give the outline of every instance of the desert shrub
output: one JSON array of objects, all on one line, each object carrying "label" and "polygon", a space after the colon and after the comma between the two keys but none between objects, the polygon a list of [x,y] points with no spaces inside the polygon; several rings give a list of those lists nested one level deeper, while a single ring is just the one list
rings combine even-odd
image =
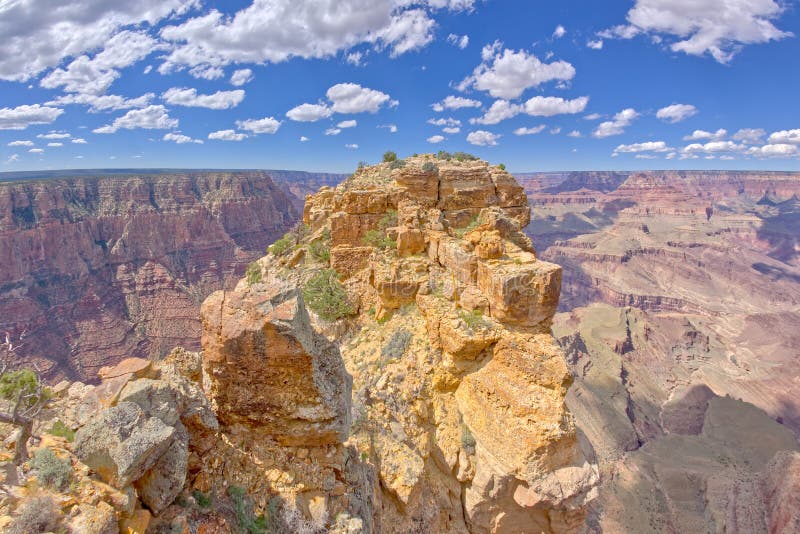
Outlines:
[{"label": "desert shrub", "polygon": [[245,490],[238,486],[230,486],[228,491],[233,507],[237,523],[241,531],[250,534],[265,534],[268,532],[267,525],[267,519],[262,515],[256,516],[253,510],[253,504],[246,494]]},{"label": "desert shrub", "polygon": [[404,167],[406,164],[405,160],[399,159],[395,160],[390,163],[390,169],[396,169]]},{"label": "desert shrub", "polygon": [[430,161],[426,161],[422,166],[422,170],[427,173],[437,173],[439,169],[437,165]]},{"label": "desert shrub", "polygon": [[[7,372],[0,377],[0,397],[7,400],[15,400],[20,396],[31,395],[36,393],[39,383],[36,373],[29,369],[20,369],[15,371]],[[27,406],[32,406],[38,402],[49,399],[51,395],[50,391],[45,387],[39,395],[32,395],[26,402]]]},{"label": "desert shrub", "polygon": [[39,496],[26,501],[20,508],[17,516],[6,532],[9,534],[38,534],[44,532],[53,532],[57,530],[60,522],[60,514],[52,497],[48,496]]},{"label": "desert shrub", "polygon": [[292,248],[294,244],[292,237],[287,233],[281,238],[277,240],[271,245],[268,248],[268,252],[276,256],[280,256],[284,254]]},{"label": "desert shrub", "polygon": [[396,241],[390,238],[387,232],[389,228],[396,226],[398,221],[397,216],[397,212],[393,210],[389,210],[382,218],[379,222],[377,229],[366,232],[362,240],[366,244],[383,250],[396,248]]},{"label": "desert shrub", "polygon": [[479,218],[477,215],[472,217],[469,223],[466,227],[457,229],[454,230],[454,234],[458,237],[461,238],[468,233],[476,228],[479,224]]},{"label": "desert shrub", "polygon": [[473,161],[479,159],[477,156],[464,152],[459,151],[452,154],[452,157],[458,161]]},{"label": "desert shrub", "polygon": [[46,486],[61,490],[66,488],[72,472],[72,467],[71,463],[68,459],[60,460],[51,449],[40,449],[35,455],[31,462],[33,468],[37,474],[38,480]]},{"label": "desert shrub", "polygon": [[506,168],[505,164],[501,163],[497,166],[502,170],[506,170]]},{"label": "desert shrub", "polygon": [[396,152],[392,151],[386,151],[383,155],[383,162],[393,162],[397,160],[397,156]]},{"label": "desert shrub", "polygon": [[308,307],[325,320],[336,320],[353,313],[354,309],[343,286],[338,279],[338,273],[333,269],[323,269],[310,278],[303,288],[303,295]]},{"label": "desert shrub", "polygon": [[330,262],[330,245],[331,239],[330,232],[327,228],[321,237],[311,242],[309,246],[309,252],[314,260],[325,263]]},{"label": "desert shrub", "polygon": [[470,312],[466,310],[461,310],[459,315],[470,331],[488,329],[491,325],[483,316],[482,311],[478,310]]},{"label": "desert shrub", "polygon": [[257,262],[253,262],[248,265],[246,272],[246,280],[249,286],[258,283],[262,281],[262,268]]},{"label": "desert shrub", "polygon": [[405,328],[401,327],[395,331],[387,342],[382,348],[381,352],[382,360],[385,362],[403,357],[413,336],[411,332]]},{"label": "desert shrub", "polygon": [[442,160],[449,160],[453,158],[453,155],[443,150],[439,150],[436,155],[436,158]]},{"label": "desert shrub", "polygon": [[368,162],[364,161],[359,161],[358,165],[358,169],[362,169],[368,166],[369,165]]},{"label": "desert shrub", "polygon": [[469,428],[464,424],[462,424],[461,441],[462,446],[465,450],[471,454],[475,452],[476,441],[472,433]]},{"label": "desert shrub", "polygon": [[210,507],[212,503],[211,496],[204,493],[198,490],[194,490],[192,494],[199,507],[205,509]]},{"label": "desert shrub", "polygon": [[74,442],[75,431],[66,426],[61,420],[56,420],[48,432],[49,434],[63,438],[70,442]]}]

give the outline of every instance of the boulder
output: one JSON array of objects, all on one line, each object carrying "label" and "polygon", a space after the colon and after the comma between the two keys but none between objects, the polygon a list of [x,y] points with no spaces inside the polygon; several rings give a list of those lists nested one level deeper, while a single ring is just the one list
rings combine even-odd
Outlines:
[{"label": "boulder", "polygon": [[188,458],[188,434],[185,429],[179,426],[176,433],[176,437],[170,447],[146,473],[134,483],[141,501],[156,515],[160,513],[175,500],[182,490],[186,481]]},{"label": "boulder", "polygon": [[119,531],[116,514],[110,505],[100,500],[96,506],[89,504],[80,504],[78,507],[78,513],[69,523],[68,529],[71,534],[117,534]]}]

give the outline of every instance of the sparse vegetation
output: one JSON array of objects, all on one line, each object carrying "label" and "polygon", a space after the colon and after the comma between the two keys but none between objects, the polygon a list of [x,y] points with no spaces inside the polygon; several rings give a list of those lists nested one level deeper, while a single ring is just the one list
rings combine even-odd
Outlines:
[{"label": "sparse vegetation", "polygon": [[260,283],[262,280],[262,268],[258,262],[253,262],[248,265],[246,272],[246,280],[248,285],[252,285],[256,283]]},{"label": "sparse vegetation", "polygon": [[281,238],[276,241],[268,247],[268,253],[272,254],[276,256],[280,256],[284,254],[292,248],[294,244],[291,236],[287,233]]},{"label": "sparse vegetation", "polygon": [[469,223],[466,227],[462,228],[455,229],[454,234],[459,238],[461,238],[468,233],[476,228],[479,224],[479,219],[477,215],[472,217]]},{"label": "sparse vegetation", "polygon": [[20,508],[17,516],[7,530],[7,534],[37,534],[45,532],[57,532],[60,520],[60,514],[52,497],[48,496],[39,496],[26,501]]},{"label": "sparse vegetation", "polygon": [[61,420],[56,420],[50,430],[47,431],[49,434],[63,438],[70,442],[74,442],[75,431],[66,426]]},{"label": "sparse vegetation", "polygon": [[479,309],[471,312],[466,310],[460,310],[459,316],[466,325],[470,331],[481,330],[487,330],[491,325],[483,316],[482,312]]},{"label": "sparse vegetation", "polygon": [[406,164],[405,160],[399,159],[395,160],[390,163],[390,169],[396,169],[404,167]]},{"label": "sparse vegetation", "polygon": [[458,161],[474,161],[480,159],[476,156],[465,152],[459,151],[452,154],[453,158]]},{"label": "sparse vegetation", "polygon": [[7,400],[15,400],[18,398],[23,398],[23,403],[27,406],[33,406],[37,403],[49,399],[51,395],[48,389],[44,388],[40,393],[36,393],[39,386],[39,380],[35,373],[29,369],[21,369],[16,371],[7,372],[0,377],[0,397]]},{"label": "sparse vegetation", "polygon": [[377,229],[369,230],[364,236],[362,241],[366,244],[377,248],[383,250],[396,248],[396,241],[392,239],[388,236],[388,229],[397,225],[397,212],[393,210],[389,210],[379,222]]},{"label": "sparse vegetation", "polygon": [[256,516],[253,511],[253,506],[244,489],[238,486],[230,486],[228,492],[232,502],[238,526],[241,531],[250,534],[265,534],[268,532],[267,527],[267,519],[262,515]]},{"label": "sparse vegetation", "polygon": [[336,320],[355,312],[344,288],[338,278],[338,273],[333,269],[323,269],[316,273],[304,286],[303,293],[307,306],[322,318],[329,321]]},{"label": "sparse vegetation", "polygon": [[426,161],[422,166],[422,170],[427,173],[438,173],[438,169],[439,170],[437,165],[430,161]]},{"label": "sparse vegetation", "polygon": [[473,455],[475,451],[476,441],[472,433],[467,425],[462,423],[461,431],[461,441],[462,447],[469,453]]},{"label": "sparse vegetation", "polygon": [[397,160],[397,156],[396,152],[392,151],[386,151],[383,155],[383,162],[393,162]]},{"label": "sparse vegetation", "polygon": [[368,166],[369,165],[368,162],[364,161],[359,161],[358,165],[358,169],[362,169]]},{"label": "sparse vegetation", "polygon": [[382,361],[386,362],[400,358],[404,355],[413,336],[411,332],[405,328],[401,327],[396,330],[391,336],[389,340],[382,348],[381,353]]},{"label": "sparse vegetation", "polygon": [[311,242],[309,246],[309,252],[312,258],[316,261],[326,263],[330,262],[330,243],[331,239],[330,232],[327,228],[321,237]]},{"label": "sparse vegetation", "polygon": [[206,509],[210,507],[212,503],[211,496],[204,493],[198,490],[192,491],[192,495],[200,508]]},{"label": "sparse vegetation", "polygon": [[42,449],[37,451],[31,462],[32,467],[36,471],[38,479],[43,485],[56,489],[61,490],[65,489],[69,482],[72,471],[72,467],[71,463],[68,459],[60,460],[51,449]]},{"label": "sparse vegetation", "polygon": [[505,164],[501,163],[497,166],[502,170],[506,170],[506,168]]}]

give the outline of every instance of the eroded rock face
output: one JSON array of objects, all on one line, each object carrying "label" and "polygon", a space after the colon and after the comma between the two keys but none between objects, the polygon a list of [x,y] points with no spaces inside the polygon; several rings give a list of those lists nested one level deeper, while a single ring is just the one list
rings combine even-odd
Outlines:
[{"label": "eroded rock face", "polygon": [[[263,503],[263,494],[289,495],[313,516],[321,510],[358,519],[364,532],[572,532],[581,526],[597,480],[597,469],[584,456],[564,400],[571,378],[549,326],[560,296],[560,267],[538,259],[529,239],[520,231],[530,218],[524,191],[507,172],[481,161],[447,161],[421,155],[396,164],[362,168],[342,184],[308,197],[304,210],[305,233],[296,236],[293,250],[259,260],[263,281],[240,282],[234,291],[215,293],[202,305],[204,364],[211,397],[229,448],[216,446],[203,457],[195,486],[203,490],[226,483],[243,485]],[[328,321],[306,307],[300,291],[319,269],[335,268],[353,313]]]}]

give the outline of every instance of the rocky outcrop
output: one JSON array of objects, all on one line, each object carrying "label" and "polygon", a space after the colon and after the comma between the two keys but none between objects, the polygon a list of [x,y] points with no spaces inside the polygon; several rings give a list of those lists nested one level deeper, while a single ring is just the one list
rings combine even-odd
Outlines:
[{"label": "rocky outcrop", "polygon": [[203,492],[233,484],[245,487],[260,508],[274,495],[293,503],[309,517],[352,517],[364,532],[571,532],[580,528],[597,482],[597,468],[585,459],[564,399],[571,380],[562,354],[550,333],[550,322],[558,304],[561,268],[538,259],[531,243],[521,232],[530,217],[524,191],[506,171],[483,162],[439,160],[429,155],[360,169],[342,184],[307,197],[303,227],[290,235],[231,291],[216,292],[202,305],[204,368],[213,405],[222,426],[217,440],[203,453],[193,485]]},{"label": "rocky outcrop", "polygon": [[34,361],[53,384],[62,378],[87,382],[95,380],[99,367],[115,364],[123,358],[162,356],[178,344],[197,349],[200,345],[199,304],[212,291],[231,285],[242,275],[248,263],[263,254],[266,246],[286,231],[299,216],[288,197],[264,172],[198,172],[194,173],[76,177],[0,184],[0,314],[3,318],[2,329],[26,340],[17,353],[26,362]]}]

